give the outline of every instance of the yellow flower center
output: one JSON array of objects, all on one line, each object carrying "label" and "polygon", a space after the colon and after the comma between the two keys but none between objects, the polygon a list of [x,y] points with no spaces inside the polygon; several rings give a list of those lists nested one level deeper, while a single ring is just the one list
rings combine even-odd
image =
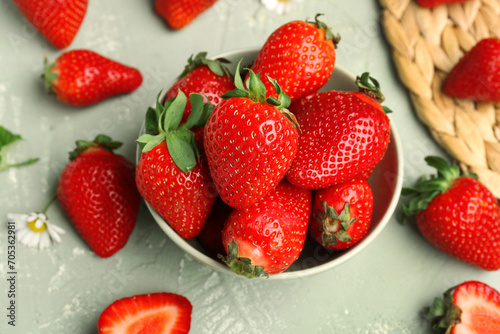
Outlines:
[{"label": "yellow flower center", "polygon": [[34,232],[39,233],[45,230],[46,228],[46,224],[42,221],[40,219],[36,219],[27,223],[28,227],[28,228]]}]

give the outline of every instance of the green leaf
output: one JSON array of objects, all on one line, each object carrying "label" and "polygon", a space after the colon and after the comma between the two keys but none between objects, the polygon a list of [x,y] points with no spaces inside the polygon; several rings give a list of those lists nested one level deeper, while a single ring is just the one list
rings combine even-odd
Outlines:
[{"label": "green leaf", "polygon": [[38,161],[40,159],[36,158],[29,159],[25,161],[17,163],[8,164],[7,159],[8,153],[11,149],[13,144],[23,138],[19,134],[14,134],[1,125],[0,127],[0,171],[10,168],[25,166],[32,164]]},{"label": "green leaf", "polygon": [[246,91],[246,88],[243,83],[240,73],[240,66],[243,59],[243,58],[238,62],[234,77],[234,83],[236,88],[243,91]]},{"label": "green leaf", "polygon": [[146,113],[145,120],[145,131],[149,133],[156,133],[156,134],[160,132],[158,128],[158,117],[156,109],[152,107],[149,107]]},{"label": "green leaf", "polygon": [[195,166],[197,162],[196,152],[193,148],[193,139],[194,135],[191,131],[187,130],[180,130],[175,132],[170,132],[166,134],[166,141],[169,152],[175,164],[183,171],[187,173],[192,170]]},{"label": "green leaf", "polygon": [[167,108],[165,108],[165,113],[163,126],[163,130],[167,132],[176,130],[179,126],[187,103],[187,98],[185,94],[180,90],[179,90],[177,95],[169,104]]},{"label": "green leaf", "polygon": [[14,142],[22,139],[22,137],[20,135],[16,134],[14,134],[2,126],[0,126],[0,148],[1,148]]},{"label": "green leaf", "polygon": [[142,152],[146,152],[150,150],[160,143],[161,141],[165,139],[165,133],[157,134],[158,135],[153,135],[145,133],[140,136],[137,140],[137,142]]},{"label": "green leaf", "polygon": [[191,113],[186,121],[180,128],[192,129],[204,126],[206,123],[214,107],[211,103],[205,103],[202,95],[198,94],[190,94],[191,109]]}]

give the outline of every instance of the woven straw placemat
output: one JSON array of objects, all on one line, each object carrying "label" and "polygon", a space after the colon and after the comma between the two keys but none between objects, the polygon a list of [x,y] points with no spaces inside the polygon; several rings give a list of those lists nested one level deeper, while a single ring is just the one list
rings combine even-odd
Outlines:
[{"label": "woven straw placemat", "polygon": [[464,54],[483,38],[492,37],[500,37],[500,0],[470,0],[464,3],[438,6],[432,9],[421,8],[414,0],[378,0],[383,10],[381,15],[383,30],[390,45],[393,60],[401,81],[408,90],[410,98],[417,116],[428,128],[435,141],[457,161],[463,169],[476,173],[481,181],[491,190],[496,197],[500,199],[500,105],[489,103],[478,103],[468,100],[451,98],[441,92],[441,85],[446,75]]}]

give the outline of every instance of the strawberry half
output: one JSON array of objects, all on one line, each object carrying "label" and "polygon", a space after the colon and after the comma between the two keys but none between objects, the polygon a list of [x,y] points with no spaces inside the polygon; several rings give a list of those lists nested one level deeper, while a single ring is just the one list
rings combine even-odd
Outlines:
[{"label": "strawberry half", "polygon": [[333,34],[326,24],[317,18],[322,14],[317,14],[314,22],[292,21],[285,24],[274,31],[269,37],[258,53],[254,63],[251,68],[255,73],[259,74],[265,85],[268,96],[275,94],[272,82],[267,79],[268,76],[276,80],[283,90],[290,98],[292,102],[319,90],[330,78],[333,72],[336,58],[335,49],[340,37]]},{"label": "strawberry half", "polygon": [[[204,95],[204,102],[209,102],[216,107],[223,100],[220,96],[236,88],[229,70],[222,64],[229,61],[222,59],[211,60],[206,58],[207,52],[202,52],[193,57],[189,58],[188,63],[178,79],[167,92],[166,96],[166,100],[174,98],[180,90],[188,96],[192,93],[198,93]],[[186,121],[191,111],[191,105],[188,100],[181,123]]]},{"label": "strawberry half", "polygon": [[423,309],[423,315],[431,322],[434,333],[445,334],[495,334],[500,333],[500,294],[498,291],[484,283],[477,281],[466,281],[446,291],[443,299],[436,298],[431,306]]},{"label": "strawberry half", "polygon": [[212,6],[218,0],[156,0],[154,7],[156,13],[163,18],[171,29],[178,30],[183,28],[192,22],[197,17]]},{"label": "strawberry half", "polygon": [[117,300],[111,304],[103,311],[98,320],[98,334],[186,334],[190,331],[192,310],[192,305],[188,299],[181,295],[163,292],[158,293],[138,295]]},{"label": "strawberry half", "polygon": [[489,190],[472,175],[461,175],[458,167],[439,157],[426,157],[426,161],[428,165],[437,169],[437,174],[429,178],[423,177],[411,188],[403,188],[402,195],[412,197],[408,205],[403,206],[404,214],[408,216],[416,215],[417,226],[424,237],[432,244],[444,252],[464,262],[486,270],[500,270],[500,210],[497,200]]},{"label": "strawberry half", "polygon": [[99,102],[116,95],[120,94],[131,93],[141,85],[142,81],[142,75],[137,69],[127,66],[89,50],[73,50],[62,53],[53,63],[49,63],[45,58],[45,63],[44,76],[46,89],[50,94],[55,94],[57,99],[65,103],[76,106],[88,106]]},{"label": "strawberry half", "polygon": [[50,0],[46,1],[28,0],[12,0],[26,18],[51,44],[57,48],[62,49],[67,47],[71,44],[79,29],[85,16],[88,4],[88,0]]},{"label": "strawberry half", "polygon": [[282,180],[294,157],[297,149],[298,134],[294,117],[286,108],[290,102],[288,96],[284,94],[278,84],[271,79],[280,98],[271,97],[266,99],[266,90],[262,82],[257,75],[250,70],[250,76],[245,87],[239,74],[239,63],[234,80],[236,89],[222,96],[227,100],[218,105],[213,111],[205,126],[204,137],[204,144],[211,175],[220,196],[224,202],[235,208],[243,208],[251,206],[265,196]]},{"label": "strawberry half", "polygon": [[187,98],[181,90],[175,98],[166,101],[163,106],[157,99],[156,108],[149,108],[146,114],[146,132],[136,140],[143,151],[136,167],[136,183],[142,197],[183,238],[188,239],[196,237],[202,229],[211,211],[217,197],[203,151],[202,135],[203,131],[202,127],[205,123],[213,106],[203,102],[203,97],[198,94],[191,94],[190,99],[192,107],[191,113],[186,122],[180,126],[181,119],[187,103]]},{"label": "strawberry half", "polygon": [[57,191],[60,204],[80,235],[97,255],[104,258],[112,255],[125,246],[134,228],[139,209],[140,199],[134,180],[134,165],[120,155],[114,154],[113,150],[121,146],[121,143],[112,141],[110,137],[103,135],[99,135],[92,142],[84,141],[77,141],[77,148],[70,155],[71,161],[64,169],[60,176]]}]

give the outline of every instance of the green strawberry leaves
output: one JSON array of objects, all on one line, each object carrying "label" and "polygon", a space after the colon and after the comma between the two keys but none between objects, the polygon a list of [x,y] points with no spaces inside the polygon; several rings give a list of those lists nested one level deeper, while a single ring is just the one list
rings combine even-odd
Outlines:
[{"label": "green strawberry leaves", "polygon": [[445,292],[443,295],[443,299],[439,298],[435,298],[431,306],[423,308],[422,312],[426,319],[430,321],[434,332],[444,334],[450,333],[453,327],[461,322],[461,316],[462,312],[460,308],[453,303],[453,290],[456,288],[454,287]]},{"label": "green strawberry leaves", "polygon": [[354,223],[359,217],[351,218],[350,207],[349,202],[346,202],[341,212],[339,213],[332,207],[328,205],[326,201],[321,201],[322,210],[318,209],[314,216],[321,234],[323,246],[336,244],[338,241],[345,242],[350,241],[352,237],[346,232],[350,225]]},{"label": "green strawberry leaves", "polygon": [[10,164],[7,161],[8,153],[12,147],[14,143],[22,139],[21,135],[14,134],[1,125],[0,127],[0,171],[7,170],[5,169],[11,168],[25,166],[32,164],[38,161],[38,158],[32,158],[22,162]]},{"label": "green strawberry leaves", "polygon": [[314,22],[308,21],[306,20],[307,23],[311,23],[316,25],[319,29],[323,29],[325,32],[325,36],[326,40],[332,40],[334,44],[335,48],[336,48],[338,43],[339,43],[341,38],[339,34],[335,35],[333,33],[326,23],[325,23],[317,18],[325,14],[318,13],[315,17],[315,21]]},{"label": "green strawberry leaves", "polygon": [[[381,104],[385,101],[385,97],[382,92],[380,86],[379,82],[374,78],[370,76],[368,72],[364,72],[361,76],[357,76],[355,82],[360,92],[376,101]],[[392,113],[392,110],[386,106],[381,106],[386,114]]]},{"label": "green strawberry leaves", "polygon": [[225,76],[223,75],[231,76],[231,74],[227,67],[222,64],[230,62],[226,59],[222,58],[218,58],[214,60],[208,59],[206,57],[208,52],[200,52],[193,58],[192,54],[188,60],[188,64],[185,67],[183,72],[180,74],[179,78],[186,76],[190,72],[197,68],[197,67],[205,65],[215,74],[219,76]]},{"label": "green strawberry leaves", "polygon": [[137,140],[138,144],[143,152],[149,151],[164,140],[165,140],[170,154],[174,162],[182,171],[186,173],[192,170],[195,166],[200,155],[194,134],[191,130],[205,125],[214,107],[212,104],[204,102],[203,96],[199,94],[191,94],[189,98],[191,105],[191,112],[188,118],[184,124],[180,124],[187,102],[187,96],[180,90],[177,96],[168,100],[162,105],[160,101],[161,92],[158,94],[155,108],[149,107],[146,113],[145,127],[146,133],[142,134]]},{"label": "green strawberry leaves", "polygon": [[228,246],[228,255],[226,256],[218,254],[218,258],[224,262],[232,271],[242,276],[249,278],[256,278],[261,277],[268,278],[269,274],[264,271],[264,267],[260,266],[254,266],[249,258],[239,257],[238,250],[238,246],[234,238]]}]

